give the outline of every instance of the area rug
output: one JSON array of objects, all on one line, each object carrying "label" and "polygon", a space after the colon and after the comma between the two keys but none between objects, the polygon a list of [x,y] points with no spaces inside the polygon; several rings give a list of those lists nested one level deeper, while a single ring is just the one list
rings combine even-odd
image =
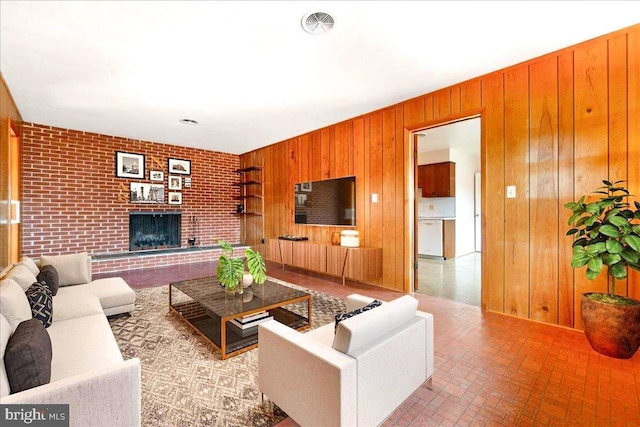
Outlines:
[{"label": "area rug", "polygon": [[[108,319],[124,358],[128,359],[137,357],[141,360],[142,382],[142,426],[273,426],[288,416],[276,406],[266,400],[263,404],[258,387],[258,348],[246,352],[223,361],[215,348],[175,315],[168,310],[168,286],[136,290],[136,310],[130,315]],[[306,289],[275,279],[270,280],[312,293],[312,328],[332,322],[336,313],[347,311],[342,299]],[[296,312],[298,307],[287,306]]]}]

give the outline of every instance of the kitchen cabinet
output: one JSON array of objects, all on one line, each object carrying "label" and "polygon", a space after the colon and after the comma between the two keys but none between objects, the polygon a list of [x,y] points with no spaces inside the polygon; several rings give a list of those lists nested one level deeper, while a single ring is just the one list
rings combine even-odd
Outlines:
[{"label": "kitchen cabinet", "polygon": [[422,197],[455,197],[455,162],[444,162],[433,164],[418,166],[418,179],[422,193]]}]

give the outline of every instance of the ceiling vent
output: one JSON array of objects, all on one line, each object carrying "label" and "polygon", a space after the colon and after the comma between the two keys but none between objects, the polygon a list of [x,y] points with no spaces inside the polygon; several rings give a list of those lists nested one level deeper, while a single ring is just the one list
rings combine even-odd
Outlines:
[{"label": "ceiling vent", "polygon": [[329,32],[333,29],[334,25],[334,20],[332,16],[327,13],[321,12],[316,12],[307,14],[302,18],[301,24],[304,30],[308,33],[314,35],[321,35],[325,34]]}]

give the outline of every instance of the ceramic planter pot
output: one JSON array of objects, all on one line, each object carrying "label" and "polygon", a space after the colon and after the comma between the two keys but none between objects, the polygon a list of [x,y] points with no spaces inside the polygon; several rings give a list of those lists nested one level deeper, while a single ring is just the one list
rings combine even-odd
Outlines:
[{"label": "ceramic planter pot", "polygon": [[614,358],[625,359],[631,358],[640,346],[640,304],[632,306],[624,306],[594,301],[587,298],[588,293],[581,296],[582,316],[585,334],[593,349],[600,353]]}]

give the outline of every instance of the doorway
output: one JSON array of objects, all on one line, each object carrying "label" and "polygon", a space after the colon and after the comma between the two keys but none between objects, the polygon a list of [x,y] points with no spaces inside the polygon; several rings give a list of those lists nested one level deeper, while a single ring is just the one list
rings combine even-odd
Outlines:
[{"label": "doorway", "polygon": [[[477,306],[481,305],[481,180],[481,117],[473,117],[450,123],[438,125],[413,132],[416,192],[413,199],[416,227],[414,235],[417,274],[414,278],[414,292],[439,297]],[[430,173],[431,169],[446,169],[450,171],[449,175]],[[433,187],[441,188],[434,192]]]}]

